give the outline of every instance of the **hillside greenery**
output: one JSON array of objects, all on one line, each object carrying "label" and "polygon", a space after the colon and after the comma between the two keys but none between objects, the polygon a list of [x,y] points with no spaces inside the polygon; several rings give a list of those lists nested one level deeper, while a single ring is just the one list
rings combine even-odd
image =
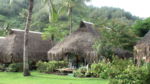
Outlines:
[{"label": "hillside greenery", "polygon": [[[95,78],[77,78],[65,76],[48,75],[43,73],[33,72],[33,75],[27,78],[22,77],[17,71],[22,71],[22,64],[15,64],[10,64],[6,70],[4,66],[0,65],[0,70],[3,71],[13,71],[11,72],[0,72],[0,76],[1,80],[0,83],[7,84],[11,83],[14,84],[18,83],[23,84],[31,83],[36,84],[46,83],[47,84],[51,82],[55,84],[92,84],[90,83],[97,84],[101,83],[103,84],[107,83],[110,78],[110,84],[141,84],[145,83],[149,84],[149,78],[150,80],[149,73],[150,75],[149,68],[149,64],[145,63],[138,67],[135,65],[135,61],[131,58],[132,59],[125,59],[115,58],[114,51],[117,49],[127,50],[133,54],[133,48],[139,40],[141,38],[150,30],[150,18],[143,19],[139,17],[135,16],[128,12],[124,10],[119,8],[107,7],[101,7],[101,8],[90,6],[88,6],[84,3],[91,0],[52,0],[53,6],[54,8],[49,9],[51,4],[43,1],[47,0],[34,0],[34,6],[31,26],[30,30],[35,31],[43,32],[43,39],[51,38],[56,43],[62,40],[67,36],[78,28],[79,24],[82,20],[94,23],[95,28],[99,33],[100,38],[99,38],[92,47],[99,52],[100,57],[104,58],[100,62],[91,64],[91,66],[88,71],[88,69],[84,67],[81,67],[73,72],[75,77],[99,77],[99,79]],[[11,3],[10,0],[0,0],[0,36],[7,36],[7,29],[11,29],[15,28],[20,29],[24,29],[28,12],[27,8],[29,3],[28,0],[14,0]],[[67,66],[67,63],[63,62],[49,61],[51,62],[38,62],[36,67],[38,71],[46,73],[50,73],[54,72],[58,68],[62,68]],[[17,73],[12,73],[12,72],[16,72]],[[53,13],[51,13],[53,9]],[[101,80],[106,79],[108,80]],[[21,69],[20,66],[21,65]]]},{"label": "hillside greenery", "polygon": [[[80,21],[83,20],[89,21],[94,23],[97,28],[99,28],[105,24],[107,24],[110,20],[115,19],[120,19],[123,21],[128,21],[130,26],[132,24],[136,21],[135,20],[139,19],[138,17],[134,16],[131,14],[130,13],[118,8],[106,7],[99,8],[90,6],[87,6],[84,2],[89,0],[72,0],[71,4],[73,5],[72,12],[72,23],[73,27],[72,29],[73,31],[77,29]],[[61,2],[63,1],[59,0],[53,0],[55,9],[58,10],[58,16],[59,14],[58,20],[54,22],[50,22],[49,19],[49,15],[47,5],[41,2],[41,0],[36,0],[34,3],[33,15],[32,20],[31,29],[29,30],[40,31],[42,32],[46,30],[51,30],[51,29],[48,28],[53,28],[52,31],[53,29],[58,28],[60,32],[61,31],[65,31],[66,33],[66,35],[69,31],[70,24],[69,20],[68,12],[69,12],[67,4],[68,4],[67,0],[65,0],[62,4]],[[9,25],[10,28],[15,28],[24,29],[25,22],[27,14],[27,10],[28,2],[27,0],[14,0],[11,4],[8,4],[9,0],[0,0],[0,26],[2,29],[4,25]],[[64,33],[63,35],[59,34],[64,37]]]}]

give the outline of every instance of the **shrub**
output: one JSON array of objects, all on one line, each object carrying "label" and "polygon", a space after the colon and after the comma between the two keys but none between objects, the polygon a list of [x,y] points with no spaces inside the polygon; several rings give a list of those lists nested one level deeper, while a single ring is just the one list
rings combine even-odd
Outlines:
[{"label": "shrub", "polygon": [[97,63],[95,63],[91,65],[91,69],[90,70],[86,70],[83,68],[79,68],[78,70],[74,71],[74,76],[77,77],[99,77],[105,79],[109,79],[109,84],[148,84],[150,83],[149,79],[150,79],[149,73],[150,75],[150,65],[148,64],[144,65],[140,67],[135,66],[132,61],[133,60],[128,59],[127,61],[127,59],[123,60],[124,59],[113,58],[113,61],[112,62],[108,62],[102,61],[96,64]]},{"label": "shrub", "polygon": [[117,57],[113,57],[113,62],[112,60],[111,66],[117,69],[122,72],[122,71],[128,67],[128,65],[134,65],[132,60],[130,59],[120,59]]},{"label": "shrub", "polygon": [[81,69],[80,67],[78,71],[84,74],[87,72],[87,68],[85,67],[81,67]]},{"label": "shrub", "polygon": [[107,64],[104,60],[100,62],[96,64],[97,63],[92,64],[91,67],[92,72],[96,74],[97,77],[106,78],[108,77],[107,71],[108,73],[110,66],[111,66],[109,62]]},{"label": "shrub", "polygon": [[23,63],[13,63],[11,64],[7,67],[7,71],[12,72],[19,72],[23,71]]},{"label": "shrub", "polygon": [[96,64],[97,63],[95,63],[91,65],[91,70],[95,73],[96,73],[97,76],[104,79],[113,78],[117,75],[123,72],[128,66],[129,65],[133,65],[133,62],[130,60],[125,60],[117,58],[118,57],[113,57],[113,58],[112,62],[105,62],[105,60],[103,60]]},{"label": "shrub", "polygon": [[47,70],[47,62],[44,62],[40,61],[35,65],[37,66],[37,70],[41,72],[46,72]]},{"label": "shrub", "polygon": [[[6,71],[11,72],[22,72],[23,70],[23,63],[21,62],[19,63],[14,63],[8,64],[6,67],[5,65]],[[29,65],[30,65],[29,68],[31,70],[35,69],[35,65],[33,61],[32,63],[30,60]]]},{"label": "shrub", "polygon": [[85,74],[82,73],[78,70],[77,70],[73,72],[74,77],[85,77]]},{"label": "shrub", "polygon": [[73,75],[74,73],[74,77],[85,77],[86,71],[87,73],[87,68],[85,67],[80,67],[78,70],[74,71]]},{"label": "shrub", "polygon": [[111,63],[107,63],[103,61],[102,61],[97,64],[92,64],[91,67],[91,71],[92,69],[93,73],[96,73],[96,76],[101,78],[105,79],[113,77],[113,75],[116,75],[114,74],[119,73],[116,68],[112,67]]},{"label": "shrub", "polygon": [[4,71],[5,70],[5,66],[2,64],[0,64],[0,71]]},{"label": "shrub", "polygon": [[37,66],[37,70],[41,72],[48,73],[55,72],[56,69],[65,67],[69,64],[67,62],[63,61],[54,61],[44,62],[40,61],[35,65]]},{"label": "shrub", "polygon": [[105,72],[106,69],[109,68],[110,68],[110,63],[106,63],[103,61],[102,61],[97,64],[95,63],[91,65],[91,68],[92,72],[96,74],[98,78],[100,75],[100,73]]},{"label": "shrub", "polygon": [[141,67],[138,67],[133,65],[129,65],[123,72],[117,75],[116,75],[114,79],[111,79],[109,84],[144,84],[145,80],[148,75],[148,71],[146,67],[145,66]]},{"label": "shrub", "polygon": [[97,74],[93,72],[91,71],[93,70],[89,70],[85,73],[85,77],[97,77]]},{"label": "shrub", "polygon": [[96,73],[94,73],[90,68],[88,71],[86,67],[80,67],[80,68],[74,71],[73,73],[74,77],[97,77]]}]

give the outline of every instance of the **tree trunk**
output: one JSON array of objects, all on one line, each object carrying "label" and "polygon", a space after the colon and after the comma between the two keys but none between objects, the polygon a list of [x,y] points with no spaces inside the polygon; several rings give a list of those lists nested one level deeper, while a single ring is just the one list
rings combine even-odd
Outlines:
[{"label": "tree trunk", "polygon": [[29,9],[27,19],[25,27],[24,38],[24,44],[23,49],[24,47],[23,52],[23,75],[26,76],[30,76],[29,68],[28,59],[28,35],[31,21],[32,12],[33,6],[33,1],[35,0],[29,0],[29,7],[28,11]]},{"label": "tree trunk", "polygon": [[70,22],[69,20],[70,24],[70,35],[72,32],[72,25],[73,27],[72,20],[72,7],[70,7],[70,12],[69,16]]}]

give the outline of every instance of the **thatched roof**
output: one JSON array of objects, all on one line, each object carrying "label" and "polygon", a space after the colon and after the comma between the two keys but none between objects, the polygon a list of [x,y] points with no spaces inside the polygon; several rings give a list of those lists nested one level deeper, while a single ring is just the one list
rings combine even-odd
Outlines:
[{"label": "thatched roof", "polygon": [[[6,43],[5,37],[0,37],[0,56],[1,57],[2,53],[3,55],[4,49],[4,47],[7,46],[2,44],[5,43]],[[0,59],[1,62],[1,60],[2,58],[0,58]]]},{"label": "thatched roof", "polygon": [[[2,53],[1,55],[0,53],[0,62],[4,63],[17,62],[22,62],[23,58],[23,44],[24,34],[24,30],[14,29],[12,29],[9,33],[9,34],[5,39],[5,43],[3,40],[0,44],[1,44],[0,49]],[[42,34],[40,32],[36,32],[30,31],[29,34],[29,49],[28,47],[29,55],[29,60],[32,61],[47,60],[47,51],[52,47],[51,42],[53,41],[49,40],[43,40],[41,36]],[[2,49],[1,46],[4,46]]]},{"label": "thatched roof", "polygon": [[5,37],[0,37],[0,47],[5,40]]},{"label": "thatched roof", "polygon": [[83,22],[83,20],[80,24],[80,26],[78,30],[74,32],[70,35],[65,38],[62,42],[60,42],[53,47],[53,48],[48,51],[48,59],[51,60],[59,60],[63,59],[66,55],[67,53],[71,53],[84,57],[86,61],[91,62],[97,61],[98,59],[96,51],[93,48],[93,44],[94,44],[96,39],[98,38],[98,34],[96,30],[93,28],[93,24],[88,22]]},{"label": "thatched roof", "polygon": [[141,40],[137,42],[136,46],[134,47],[134,51],[135,59],[139,60],[139,61],[143,59],[144,60],[148,62],[150,62],[150,30]]}]

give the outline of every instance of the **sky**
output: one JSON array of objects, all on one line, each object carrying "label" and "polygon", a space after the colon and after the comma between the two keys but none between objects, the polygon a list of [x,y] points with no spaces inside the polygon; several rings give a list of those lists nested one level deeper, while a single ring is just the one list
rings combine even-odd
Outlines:
[{"label": "sky", "polygon": [[128,12],[129,12],[133,15],[138,16],[142,18],[145,18],[150,17],[150,0],[91,0],[91,2],[88,2],[87,5],[92,5],[98,7],[106,6],[111,7],[115,7],[123,9]]}]

